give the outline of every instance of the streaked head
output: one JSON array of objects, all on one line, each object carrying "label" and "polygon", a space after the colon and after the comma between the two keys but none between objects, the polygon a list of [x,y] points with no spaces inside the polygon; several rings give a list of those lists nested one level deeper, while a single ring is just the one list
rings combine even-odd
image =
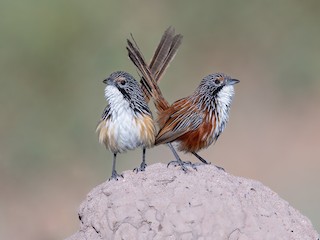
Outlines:
[{"label": "streaked head", "polygon": [[226,88],[227,89],[233,89],[233,85],[239,83],[240,81],[236,79],[234,79],[227,75],[223,73],[215,73],[205,76],[202,80],[198,88],[196,91],[196,94],[201,94],[213,96],[219,93],[222,89]]},{"label": "streaked head", "polygon": [[123,95],[125,99],[129,100],[136,95],[141,95],[142,97],[142,92],[138,83],[134,78],[133,76],[126,72],[122,71],[117,71],[112,73],[109,77],[102,81],[107,85],[105,89],[107,95],[108,90],[114,89],[112,91],[116,90],[115,89],[115,88]]},{"label": "streaked head", "polygon": [[112,73],[109,77],[102,81],[106,84],[105,92],[105,96],[109,103],[121,103],[122,99],[128,102],[131,108],[136,112],[141,112],[151,114],[149,109],[147,105],[142,91],[139,84],[132,75],[126,72],[122,71],[117,71]]},{"label": "streaked head", "polygon": [[223,73],[213,73],[215,74],[211,74],[203,78],[201,84],[206,85],[217,88],[220,88],[225,86],[232,85],[239,83],[240,81],[236,79],[234,79],[227,75]]},{"label": "streaked head", "polygon": [[119,89],[123,89],[135,87],[139,87],[139,86],[137,82],[134,78],[133,76],[126,72],[122,71],[115,71],[117,72],[113,72],[109,77],[102,81],[104,83],[110,86],[113,86]]}]

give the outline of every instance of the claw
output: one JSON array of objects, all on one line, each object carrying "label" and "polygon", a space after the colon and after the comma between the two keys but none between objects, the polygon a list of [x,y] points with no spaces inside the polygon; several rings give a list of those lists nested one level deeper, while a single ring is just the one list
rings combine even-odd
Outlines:
[{"label": "claw", "polygon": [[147,164],[142,162],[140,166],[141,167],[134,168],[133,171],[137,173],[140,172],[145,171]]},{"label": "claw", "polygon": [[123,177],[124,179],[123,174],[118,174],[115,170],[114,172],[113,170],[112,175],[109,179],[109,181],[114,180],[118,181],[121,176],[122,179]]},{"label": "claw", "polygon": [[182,170],[186,173],[188,170],[187,166],[188,167],[192,167],[195,171],[196,169],[197,171],[196,164],[194,164],[189,161],[188,162],[182,161],[172,160],[174,161],[170,161],[167,165],[168,168],[172,163],[175,167],[180,166]]},{"label": "claw", "polygon": [[225,169],[222,167],[215,165],[214,166],[219,170],[221,170],[225,172]]}]

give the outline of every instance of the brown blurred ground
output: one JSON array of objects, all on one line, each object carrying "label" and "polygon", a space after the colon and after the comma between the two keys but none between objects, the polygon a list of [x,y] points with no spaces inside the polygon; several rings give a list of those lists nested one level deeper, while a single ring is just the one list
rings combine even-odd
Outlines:
[{"label": "brown blurred ground", "polygon": [[[150,57],[164,29],[171,24],[184,35],[183,43],[161,86],[166,97],[171,101],[191,93],[203,76],[214,71],[225,72],[242,81],[236,88],[236,97],[232,107],[230,123],[216,145],[200,153],[207,159],[223,167],[232,174],[259,180],[278,193],[292,205],[310,218],[316,229],[320,231],[320,193],[319,189],[320,145],[319,135],[320,131],[320,80],[320,27],[320,3],[316,1],[265,1],[246,2],[232,1],[224,2],[208,1],[160,1],[128,3],[120,0],[115,3],[79,1],[16,1],[2,0],[0,4],[0,112],[0,239],[60,239],[70,235],[78,228],[77,208],[89,190],[110,176],[111,154],[98,144],[95,132],[96,124],[105,105],[102,79],[113,71],[121,69],[136,73],[126,55],[125,40],[132,31],[146,57]],[[120,156],[118,170],[132,169],[139,164],[141,151],[135,151]],[[172,158],[170,151],[164,145],[148,151],[149,163]],[[185,160],[195,160],[190,156],[183,156]]]}]

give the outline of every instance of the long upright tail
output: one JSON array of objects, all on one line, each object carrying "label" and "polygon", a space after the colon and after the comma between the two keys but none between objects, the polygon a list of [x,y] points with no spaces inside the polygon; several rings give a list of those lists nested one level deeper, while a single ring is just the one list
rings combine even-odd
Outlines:
[{"label": "long upright tail", "polygon": [[[180,45],[181,45],[183,36],[180,34],[175,35],[175,30],[174,28],[170,26],[164,33],[157,48],[151,61],[149,67],[153,75],[156,82],[160,80],[165,71],[175,56]],[[137,50],[138,49],[139,51],[139,49],[136,43]],[[141,57],[142,56],[143,56],[141,52],[140,50]]]},{"label": "long upright tail", "polygon": [[132,37],[132,41],[128,39],[127,41],[128,45],[127,48],[129,57],[138,69],[142,75],[141,82],[141,87],[145,94],[147,102],[152,96],[156,107],[158,111],[163,111],[169,107],[169,103],[165,100],[157,83],[161,78],[165,72],[171,62],[175,56],[178,49],[181,44],[182,40],[182,35],[178,34],[176,35],[173,27],[169,27],[164,33],[158,46],[156,50],[149,66],[147,65],[141,52],[136,42]]}]

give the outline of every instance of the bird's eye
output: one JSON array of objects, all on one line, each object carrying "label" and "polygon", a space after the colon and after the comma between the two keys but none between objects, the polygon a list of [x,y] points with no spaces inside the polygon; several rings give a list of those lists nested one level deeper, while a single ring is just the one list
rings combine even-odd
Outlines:
[{"label": "bird's eye", "polygon": [[219,85],[220,83],[221,82],[217,79],[214,81],[216,85]]},{"label": "bird's eye", "polygon": [[121,80],[120,83],[123,87],[126,83],[126,81],[125,80]]}]

